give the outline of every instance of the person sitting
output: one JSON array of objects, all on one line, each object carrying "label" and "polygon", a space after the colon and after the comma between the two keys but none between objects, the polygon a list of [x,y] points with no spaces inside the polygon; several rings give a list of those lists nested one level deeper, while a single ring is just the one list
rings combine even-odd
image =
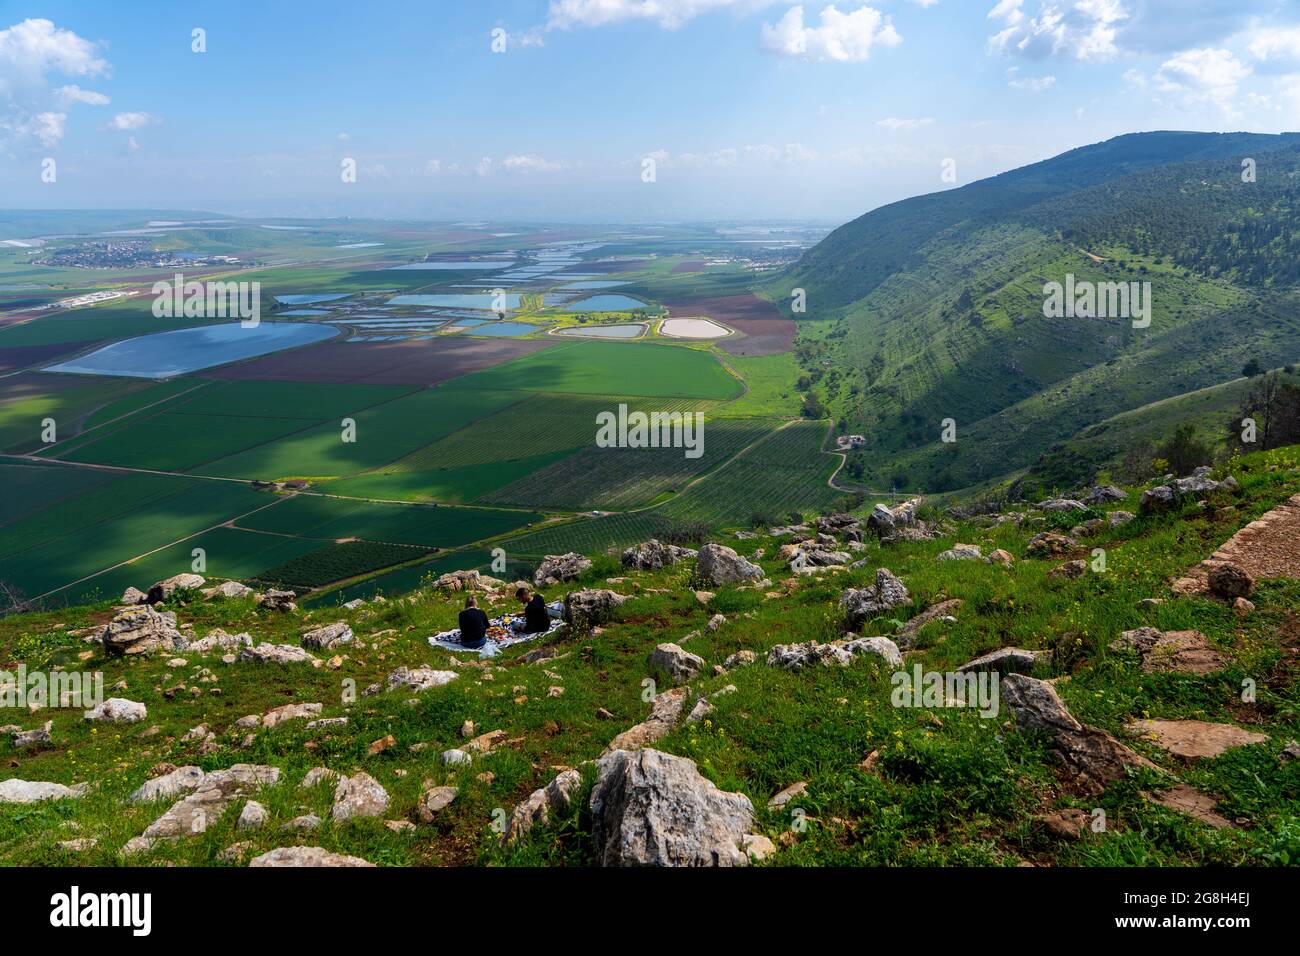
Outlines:
[{"label": "person sitting", "polygon": [[478,649],[483,647],[486,642],[486,633],[489,626],[489,620],[485,612],[478,608],[476,598],[473,594],[466,598],[465,609],[461,611],[458,617],[458,624],[461,636],[461,642],[466,648]]},{"label": "person sitting", "polygon": [[529,589],[521,586],[516,592],[516,596],[524,605],[524,633],[532,634],[549,631],[551,624],[549,612],[541,594],[530,594]]}]

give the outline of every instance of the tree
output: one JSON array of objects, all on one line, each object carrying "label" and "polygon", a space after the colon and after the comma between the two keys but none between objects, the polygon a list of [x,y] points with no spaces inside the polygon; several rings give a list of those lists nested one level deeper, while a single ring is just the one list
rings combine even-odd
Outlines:
[{"label": "tree", "polygon": [[1263,374],[1264,370],[1262,365],[1257,358],[1251,358],[1242,369],[1242,375],[1245,377],[1255,377]]},{"label": "tree", "polygon": [[1169,469],[1178,475],[1188,475],[1196,468],[1211,463],[1213,453],[1209,444],[1198,439],[1193,424],[1185,423],[1177,427],[1173,436],[1157,449],[1157,457],[1167,462]]}]

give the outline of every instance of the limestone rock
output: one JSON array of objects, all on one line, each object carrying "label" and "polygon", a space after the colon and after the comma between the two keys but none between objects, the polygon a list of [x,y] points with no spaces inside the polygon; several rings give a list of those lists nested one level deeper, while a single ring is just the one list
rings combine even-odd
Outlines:
[{"label": "limestone rock", "polygon": [[458,795],[458,788],[450,786],[443,786],[430,789],[423,794],[417,806],[416,812],[417,816],[422,823],[432,823],[438,814],[452,803]]},{"label": "limestone rock", "polygon": [[282,847],[253,858],[249,863],[249,867],[307,867],[311,868],[326,867],[373,867],[373,864],[361,858],[333,853],[318,847]]},{"label": "limestone rock", "polygon": [[817,664],[848,666],[857,655],[868,654],[881,657],[889,666],[898,667],[903,663],[902,655],[894,642],[883,636],[834,641],[823,645],[815,641],[789,645],[777,645],[770,649],[767,659],[767,665],[794,670]]},{"label": "limestone rock", "polygon": [[1162,749],[1186,759],[1195,759],[1216,757],[1233,748],[1264,742],[1268,740],[1267,735],[1250,731],[1228,724],[1191,720],[1171,720],[1145,719],[1131,722],[1127,727],[1130,732],[1141,736]]},{"label": "limestone rock", "polygon": [[1141,658],[1143,671],[1150,673],[1176,672],[1207,674],[1223,668],[1224,661],[1205,634],[1194,630],[1163,632],[1151,626],[1123,632],[1120,638],[1110,644],[1111,651],[1136,650]]},{"label": "limestone rock", "polygon": [[739,555],[731,548],[712,542],[703,546],[699,551],[697,558],[697,576],[704,582],[713,586],[728,585],[761,580],[763,576],[762,569]]},{"label": "limestone rock", "polygon": [[661,643],[649,654],[649,665],[652,670],[658,670],[668,674],[675,683],[683,683],[695,677],[705,665],[704,659],[686,651],[675,643]]},{"label": "limestone rock", "polygon": [[310,663],[319,667],[319,659],[308,653],[304,649],[290,645],[278,645],[266,642],[245,647],[238,654],[238,661],[266,664],[279,664]]},{"label": "limestone rock", "polygon": [[848,630],[856,630],[872,617],[885,611],[911,603],[911,596],[902,581],[886,568],[877,569],[875,584],[862,589],[850,589],[845,591],[840,602],[845,611],[845,621]]},{"label": "limestone rock", "polygon": [[143,720],[147,715],[147,707],[142,703],[128,700],[121,698],[109,698],[93,709],[85,713],[84,720],[92,722],[125,723],[133,723]]},{"label": "limestone rock", "polygon": [[592,567],[592,561],[573,552],[562,555],[546,555],[534,574],[533,584],[538,587],[552,585],[575,579]]},{"label": "limestone rock", "polygon": [[293,591],[285,591],[272,589],[260,596],[257,602],[259,608],[284,612],[291,612],[297,610],[295,601],[296,595]]},{"label": "limestone rock", "polygon": [[337,646],[351,642],[354,636],[351,627],[344,622],[336,622],[309,631],[301,637],[301,643],[304,648],[319,651],[331,650]]},{"label": "limestone rock", "polygon": [[753,822],[753,806],[744,794],[720,792],[712,782],[700,775],[693,760],[645,749],[633,752],[618,750],[601,757],[597,763],[598,778],[591,797],[593,836],[601,866],[743,866],[750,861],[742,847]]},{"label": "limestone rock", "polygon": [[582,777],[579,771],[571,769],[561,772],[546,786],[535,791],[527,798],[514,808],[501,840],[502,844],[522,838],[537,824],[548,822],[551,813],[564,813],[571,807],[573,798],[582,787]]},{"label": "limestone rock", "polygon": [[170,651],[184,646],[185,640],[176,627],[175,615],[171,612],[158,612],[146,604],[127,608],[117,613],[105,628],[101,639],[106,652],[111,656],[148,654],[160,649]]},{"label": "limestone rock", "polygon": [[996,672],[1000,674],[1029,674],[1040,660],[1050,658],[1050,652],[1026,650],[1014,647],[1006,647],[978,657],[957,668],[957,673]]},{"label": "limestone rock", "polygon": [[634,750],[644,747],[666,735],[675,727],[681,716],[689,691],[685,686],[658,693],[654,699],[650,716],[643,722],[617,735],[606,748],[605,753],[617,750]]},{"label": "limestone rock", "polygon": [[203,587],[205,579],[199,575],[190,573],[182,573],[155,583],[149,589],[146,600],[151,605],[163,602],[168,600],[179,591],[186,590],[196,590]]},{"label": "limestone rock", "polygon": [[1231,600],[1237,598],[1248,598],[1254,589],[1254,578],[1237,564],[1230,562],[1222,562],[1211,568],[1208,573],[1208,584],[1211,591],[1218,596]]},{"label": "limestone rock", "polygon": [[565,598],[564,607],[564,620],[577,630],[585,630],[608,621],[613,611],[630,599],[608,589],[587,589],[568,593]]},{"label": "limestone rock", "polygon": [[698,551],[669,544],[664,544],[656,539],[650,540],[627,549],[622,553],[621,560],[624,567],[636,570],[658,570],[675,564],[685,559],[697,557]]},{"label": "limestone rock", "polygon": [[351,777],[345,777],[337,783],[331,814],[336,823],[357,817],[379,817],[387,810],[390,799],[386,790],[372,777],[364,772],[359,772]]},{"label": "limestone rock", "polygon": [[49,800],[76,798],[83,796],[86,790],[85,786],[69,787],[57,783],[21,780],[12,778],[0,783],[0,803],[31,803]]},{"label": "limestone rock", "polygon": [[236,824],[237,828],[242,831],[261,828],[267,822],[268,813],[265,807],[257,801],[248,800],[242,809]]}]

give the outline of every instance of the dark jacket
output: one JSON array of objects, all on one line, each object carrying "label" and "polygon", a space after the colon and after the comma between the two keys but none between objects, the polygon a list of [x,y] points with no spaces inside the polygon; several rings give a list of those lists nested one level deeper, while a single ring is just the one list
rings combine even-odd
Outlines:
[{"label": "dark jacket", "polygon": [[550,618],[548,610],[541,595],[534,594],[525,607],[525,633],[533,633],[544,632],[550,629]]},{"label": "dark jacket", "polygon": [[461,643],[466,646],[475,648],[482,647],[486,640],[486,632],[490,622],[484,611],[478,608],[468,608],[461,611],[458,618],[458,623],[461,634]]}]

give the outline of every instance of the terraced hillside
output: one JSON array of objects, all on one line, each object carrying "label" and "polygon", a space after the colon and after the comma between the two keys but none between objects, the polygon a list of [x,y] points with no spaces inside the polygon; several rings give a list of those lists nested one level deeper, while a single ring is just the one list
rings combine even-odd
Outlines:
[{"label": "terraced hillside", "polygon": [[[806,387],[869,443],[859,457],[862,483],[939,490],[970,486],[1028,466],[1054,443],[1121,412],[1235,379],[1250,360],[1279,367],[1300,356],[1300,335],[1291,288],[1295,280],[1289,223],[1300,183],[1300,153],[1294,135],[1275,136],[1162,133],[1125,136],[966,187],[885,206],[837,230],[766,291],[775,301],[788,303],[791,288],[807,289],[810,317],[834,331],[805,344],[804,364],[818,379]],[[1044,314],[1045,285],[1072,276],[1078,283],[1151,283],[1150,326],[1134,328],[1133,316],[1047,318]],[[1255,160],[1259,178],[1243,182],[1244,158]],[[956,442],[940,441],[946,418],[956,423]]]}]

